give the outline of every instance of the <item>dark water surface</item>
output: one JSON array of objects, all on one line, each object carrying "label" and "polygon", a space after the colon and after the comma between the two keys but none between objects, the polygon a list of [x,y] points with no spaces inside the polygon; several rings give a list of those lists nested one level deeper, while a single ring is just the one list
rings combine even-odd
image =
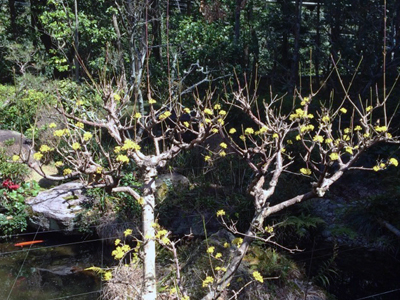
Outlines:
[{"label": "dark water surface", "polygon": [[98,240],[86,240],[81,237],[68,237],[62,235],[39,233],[34,240],[44,240],[44,242],[21,248],[13,245],[16,243],[33,240],[33,235],[24,235],[16,239],[8,240],[0,240],[0,300],[51,300],[56,299],[93,300],[99,298],[101,287],[101,281],[98,275],[83,269],[93,266],[102,266],[103,258],[103,249],[102,242]]}]

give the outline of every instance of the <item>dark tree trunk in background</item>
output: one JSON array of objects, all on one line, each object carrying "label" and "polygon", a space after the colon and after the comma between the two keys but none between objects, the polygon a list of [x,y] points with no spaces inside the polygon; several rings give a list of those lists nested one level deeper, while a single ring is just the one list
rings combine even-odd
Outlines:
[{"label": "dark tree trunk in background", "polygon": [[296,5],[295,9],[296,19],[294,26],[294,46],[292,60],[290,79],[289,91],[289,95],[293,95],[294,90],[296,86],[298,83],[299,63],[300,61],[299,57],[300,45],[300,33],[302,17],[302,0],[296,0],[295,5]]},{"label": "dark tree trunk in background", "polygon": [[8,2],[10,17],[10,21],[12,38],[15,40],[17,37],[17,30],[16,19],[16,15],[15,0],[9,0]]}]

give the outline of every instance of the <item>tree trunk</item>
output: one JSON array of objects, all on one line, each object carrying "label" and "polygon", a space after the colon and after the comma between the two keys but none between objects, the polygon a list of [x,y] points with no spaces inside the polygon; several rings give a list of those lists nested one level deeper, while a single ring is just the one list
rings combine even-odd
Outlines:
[{"label": "tree trunk", "polygon": [[147,167],[144,174],[143,200],[144,202],[142,206],[142,222],[144,241],[143,252],[144,256],[143,261],[143,278],[144,280],[142,296],[142,300],[156,300],[157,296],[156,283],[156,263],[155,265],[156,258],[155,235],[155,231],[153,224],[155,221],[154,211],[155,205],[155,176],[157,175],[157,171],[155,167]]},{"label": "tree trunk", "polygon": [[302,16],[302,0],[296,0],[296,19],[294,33],[294,47],[292,60],[291,71],[289,91],[290,95],[293,95],[294,89],[296,87],[298,80],[299,65],[300,59],[299,60],[300,38],[300,32]]}]

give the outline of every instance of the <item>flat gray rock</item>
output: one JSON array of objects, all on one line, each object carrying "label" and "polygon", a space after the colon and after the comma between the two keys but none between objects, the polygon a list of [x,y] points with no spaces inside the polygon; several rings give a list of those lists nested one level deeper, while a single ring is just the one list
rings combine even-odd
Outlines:
[{"label": "flat gray rock", "polygon": [[75,218],[83,209],[82,204],[91,201],[92,199],[84,194],[85,186],[79,182],[69,182],[39,193],[37,196],[26,200],[26,203],[29,207],[28,212],[29,218],[29,222],[32,226],[41,230],[64,230],[71,233],[75,230]]}]

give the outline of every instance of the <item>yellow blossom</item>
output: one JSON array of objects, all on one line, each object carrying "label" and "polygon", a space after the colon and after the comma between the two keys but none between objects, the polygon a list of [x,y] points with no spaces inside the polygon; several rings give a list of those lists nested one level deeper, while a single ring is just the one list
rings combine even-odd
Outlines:
[{"label": "yellow blossom", "polygon": [[222,253],[218,252],[220,253],[218,253],[214,256],[217,260],[218,259],[222,257]]},{"label": "yellow blossom", "polygon": [[221,109],[221,105],[219,104],[215,104],[214,107],[215,110],[217,110]]},{"label": "yellow blossom", "polygon": [[347,109],[342,107],[340,110],[340,113],[341,111],[344,115],[345,114],[347,113]]},{"label": "yellow blossom", "polygon": [[350,139],[351,138],[347,135],[343,135],[343,140],[345,141],[349,141]]},{"label": "yellow blossom", "polygon": [[224,116],[228,113],[224,110],[220,110],[219,113],[219,115]]},{"label": "yellow blossom", "polygon": [[390,133],[386,133],[386,138],[391,139],[392,139],[392,135]]},{"label": "yellow blossom", "polygon": [[280,136],[276,133],[275,132],[272,136],[272,138],[278,138]]},{"label": "yellow blossom", "polygon": [[169,117],[171,116],[171,112],[169,111],[167,111],[165,112],[159,116],[159,118],[160,120],[164,120]]},{"label": "yellow blossom", "polygon": [[112,272],[110,271],[108,271],[104,273],[103,278],[105,281],[108,281],[112,279]]},{"label": "yellow blossom", "polygon": [[116,161],[118,161],[122,163],[129,163],[129,158],[125,155],[118,155],[116,159]]},{"label": "yellow blossom", "polygon": [[315,135],[317,136],[314,136],[313,141],[315,141],[321,143],[324,141],[323,137],[319,135]]},{"label": "yellow blossom", "polygon": [[35,160],[41,160],[43,156],[43,154],[39,152],[36,152],[33,156]]},{"label": "yellow blossom", "polygon": [[298,141],[301,140],[301,136],[299,135],[298,135],[294,138]]},{"label": "yellow blossom", "polygon": [[219,154],[219,156],[224,157],[226,156],[226,152],[225,151],[221,151]]},{"label": "yellow blossom", "polygon": [[49,124],[49,128],[56,128],[57,126],[54,122]]},{"label": "yellow blossom", "polygon": [[307,118],[312,119],[314,118],[314,115],[310,113],[310,114],[307,115]]},{"label": "yellow blossom", "polygon": [[250,134],[254,134],[254,129],[250,127],[245,129],[245,134],[249,135]]},{"label": "yellow blossom", "polygon": [[225,242],[223,246],[225,248],[227,248],[231,245],[227,242]]},{"label": "yellow blossom", "polygon": [[228,148],[227,147],[227,144],[223,142],[221,144],[220,142],[220,147],[224,149]]},{"label": "yellow blossom", "polygon": [[120,239],[116,239],[115,242],[115,246],[116,246],[122,241]]},{"label": "yellow blossom", "polygon": [[215,248],[216,247],[212,246],[207,249],[207,253],[212,254],[215,250]]},{"label": "yellow blossom", "polygon": [[376,172],[380,170],[380,167],[376,165],[376,166],[373,167],[373,170]]},{"label": "yellow blossom", "polygon": [[366,109],[366,112],[368,112],[372,110],[374,108],[372,106],[368,106]]},{"label": "yellow blossom", "polygon": [[132,234],[133,230],[132,232],[132,229],[126,229],[124,232],[124,236],[127,237],[127,236]]},{"label": "yellow blossom", "polygon": [[291,140],[287,140],[287,144],[290,145],[294,144],[293,143],[293,141]]},{"label": "yellow blossom", "polygon": [[115,93],[114,95],[113,93],[114,100],[116,101],[120,101],[121,99],[120,95],[119,95]]},{"label": "yellow blossom", "polygon": [[177,291],[176,287],[172,287],[170,290],[170,295],[173,295],[177,293]]},{"label": "yellow blossom", "polygon": [[218,216],[216,217],[223,216],[225,215],[225,212],[222,208],[221,210],[218,210],[216,215]]},{"label": "yellow blossom", "polygon": [[121,149],[125,151],[126,150],[130,150],[130,149],[138,151],[142,148],[139,145],[133,141],[129,139],[128,139],[124,141],[124,144]]},{"label": "yellow blossom", "polygon": [[121,147],[120,146],[116,146],[114,149],[114,153],[116,153],[116,154],[120,152],[121,151]]},{"label": "yellow blossom", "polygon": [[64,169],[63,174],[64,176],[68,175],[72,173],[72,170],[68,168],[66,169]]},{"label": "yellow blossom", "polygon": [[138,119],[142,117],[141,113],[140,112],[136,112],[134,115],[134,118]]},{"label": "yellow blossom", "polygon": [[186,108],[183,109],[185,113],[190,114],[191,110],[190,109],[186,107]]},{"label": "yellow blossom", "polygon": [[208,161],[212,158],[210,156],[206,155],[204,158],[205,161]]},{"label": "yellow blossom", "polygon": [[333,154],[332,152],[329,156],[332,161],[338,160],[339,158],[339,157],[338,153],[333,152]]},{"label": "yellow blossom", "polygon": [[81,148],[81,145],[78,143],[76,142],[72,144],[72,148],[73,150],[77,150]]},{"label": "yellow blossom", "polygon": [[88,141],[89,140],[93,137],[92,133],[88,132],[85,132],[83,136],[84,141]]},{"label": "yellow blossom", "polygon": [[78,122],[74,125],[77,127],[83,129],[84,128],[84,124],[82,122]]},{"label": "yellow blossom", "polygon": [[268,127],[264,126],[260,128],[259,133],[262,134],[267,133],[268,129]]},{"label": "yellow blossom", "polygon": [[13,161],[15,162],[19,160],[21,158],[17,155],[13,155],[12,158]]},{"label": "yellow blossom", "polygon": [[376,126],[375,129],[377,132],[386,132],[388,130],[386,126]]},{"label": "yellow blossom", "polygon": [[232,244],[237,245],[235,246],[240,247],[243,242],[243,239],[241,238],[235,238],[232,242]]},{"label": "yellow blossom", "polygon": [[254,279],[262,283],[263,283],[263,278],[259,272],[258,271],[254,271],[252,275],[253,275]]},{"label": "yellow blossom", "polygon": [[229,131],[229,134],[233,134],[236,133],[236,129],[235,128],[231,128]]},{"label": "yellow blossom", "polygon": [[217,128],[213,128],[212,130],[211,128],[211,132],[216,133],[218,133],[218,129]]},{"label": "yellow blossom", "polygon": [[344,133],[348,134],[349,132],[350,134],[350,128],[345,128],[344,131]]},{"label": "yellow blossom", "polygon": [[301,173],[305,175],[310,175],[312,173],[310,169],[306,168],[302,168],[300,169],[300,173]]},{"label": "yellow blossom", "polygon": [[325,138],[325,143],[328,144],[332,143],[333,140],[331,138],[327,138],[326,140]]},{"label": "yellow blossom", "polygon": [[99,166],[101,167],[97,167],[96,169],[96,173],[98,174],[101,174],[103,170],[103,167]]},{"label": "yellow blossom", "polygon": [[266,232],[271,234],[272,232],[273,234],[274,228],[272,226],[268,226],[264,228],[266,229],[265,230]]},{"label": "yellow blossom", "polygon": [[211,123],[211,120],[209,118],[205,118],[205,123]]},{"label": "yellow blossom", "polygon": [[216,121],[222,125],[224,125],[225,121],[223,119],[219,119]]},{"label": "yellow blossom", "polygon": [[213,277],[209,276],[208,275],[204,281],[203,279],[202,285],[203,287],[207,287],[209,284],[213,283],[214,279]]},{"label": "yellow blossom", "polygon": [[330,121],[330,117],[327,115],[326,115],[322,117],[322,121],[325,123],[328,123]]},{"label": "yellow blossom", "polygon": [[149,100],[149,104],[155,104],[156,102],[156,100],[152,99],[151,97]]},{"label": "yellow blossom", "polygon": [[390,158],[389,160],[390,164],[394,165],[396,168],[398,166],[398,162],[397,159],[393,158]]},{"label": "yellow blossom", "polygon": [[364,137],[366,138],[370,136],[370,133],[364,133],[363,136]]},{"label": "yellow blossom", "polygon": [[186,125],[187,129],[190,125],[189,122],[185,121],[183,123],[185,127]]},{"label": "yellow blossom", "polygon": [[243,135],[239,136],[239,138],[243,141],[247,140],[245,139],[247,138]]},{"label": "yellow blossom", "polygon": [[204,108],[204,113],[208,115],[212,115],[213,113],[211,109],[207,108],[205,110]]},{"label": "yellow blossom", "polygon": [[64,134],[64,130],[61,129],[59,130],[54,131],[53,135],[57,137],[62,137]]},{"label": "yellow blossom", "polygon": [[353,155],[353,148],[348,146],[346,148],[345,146],[345,151],[350,154]]},{"label": "yellow blossom", "polygon": [[362,130],[362,127],[359,125],[357,125],[354,129],[354,131],[358,131]]},{"label": "yellow blossom", "polygon": [[56,163],[54,164],[56,167],[60,167],[64,165],[64,163],[60,161],[56,161],[58,162],[54,162]]}]

